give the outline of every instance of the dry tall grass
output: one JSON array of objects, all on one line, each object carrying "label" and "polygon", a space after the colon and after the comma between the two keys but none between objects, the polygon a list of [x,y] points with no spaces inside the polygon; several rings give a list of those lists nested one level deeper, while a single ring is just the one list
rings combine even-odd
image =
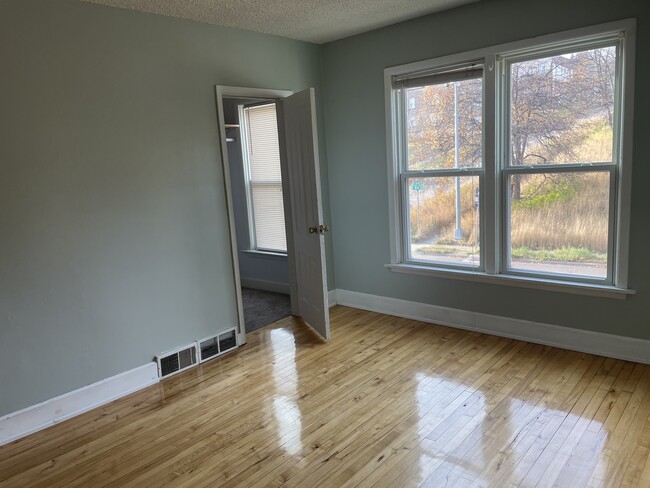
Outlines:
[{"label": "dry tall grass", "polygon": [[[549,179],[539,175],[526,176],[522,182],[522,201],[514,203],[511,214],[511,240],[513,248],[524,247],[535,250],[547,250],[567,248],[583,248],[599,253],[607,253],[608,231],[608,203],[609,193],[608,173],[586,173],[581,175],[552,175]],[[464,239],[460,241],[454,241],[455,217],[455,192],[453,188],[440,192],[422,202],[418,210],[414,205],[411,209],[412,238],[415,242],[436,236],[436,244],[476,245],[476,212],[473,206],[476,183],[469,183],[461,186],[461,221]]]},{"label": "dry tall grass", "polygon": [[[456,216],[455,209],[456,202],[455,187],[453,183],[454,178],[441,178],[441,185],[443,189],[438,191],[431,197],[421,202],[419,208],[412,206],[410,210],[411,236],[414,241],[422,240],[437,236],[439,241],[453,240]],[[461,226],[464,236],[463,244],[472,244],[475,239],[475,211],[473,207],[474,201],[475,189],[478,185],[478,179],[472,177],[472,181],[461,185]]]},{"label": "dry tall grass", "polygon": [[[564,190],[569,193],[569,198],[541,199],[539,203],[534,205],[513,205],[511,216],[511,240],[513,248],[522,247],[545,250],[568,248],[582,248],[601,253],[607,253],[608,229],[608,197],[609,189],[608,174],[593,174],[572,175],[571,186]],[[541,177],[535,174],[524,182],[524,192],[539,184]],[[564,175],[564,179],[570,178]]]}]

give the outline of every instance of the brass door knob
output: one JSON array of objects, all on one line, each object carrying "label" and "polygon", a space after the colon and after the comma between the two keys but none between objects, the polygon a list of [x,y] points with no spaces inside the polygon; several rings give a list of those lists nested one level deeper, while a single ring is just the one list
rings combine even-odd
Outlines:
[{"label": "brass door knob", "polygon": [[317,227],[310,227],[308,228],[309,234],[313,234],[317,233],[324,234],[324,233],[329,231],[329,226],[327,225],[320,225]]}]

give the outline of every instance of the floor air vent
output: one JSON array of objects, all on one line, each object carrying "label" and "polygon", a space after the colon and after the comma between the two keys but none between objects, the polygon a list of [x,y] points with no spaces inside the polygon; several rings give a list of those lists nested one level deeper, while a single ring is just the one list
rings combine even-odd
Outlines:
[{"label": "floor air vent", "polygon": [[158,372],[160,377],[163,378],[194,366],[198,362],[197,355],[197,349],[195,345],[192,345],[170,352],[162,354],[156,357],[158,365]]},{"label": "floor air vent", "polygon": [[198,341],[200,358],[200,362],[206,361],[236,348],[237,346],[236,332],[234,328],[218,334],[220,335],[211,337]]}]

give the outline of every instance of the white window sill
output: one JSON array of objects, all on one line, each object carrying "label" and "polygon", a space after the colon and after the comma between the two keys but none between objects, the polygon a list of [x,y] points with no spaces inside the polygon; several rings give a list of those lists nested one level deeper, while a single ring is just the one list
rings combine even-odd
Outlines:
[{"label": "white window sill", "polygon": [[250,249],[252,250],[241,250],[245,253],[255,257],[268,259],[287,260],[287,253],[267,251],[265,251]]},{"label": "white window sill", "polygon": [[394,272],[430,276],[444,277],[446,278],[511,286],[578,294],[620,299],[624,299],[629,295],[635,295],[635,290],[619,288],[609,285],[600,285],[591,283],[573,282],[507,275],[490,275],[482,272],[440,268],[403,263],[401,264],[386,264],[385,266]]}]

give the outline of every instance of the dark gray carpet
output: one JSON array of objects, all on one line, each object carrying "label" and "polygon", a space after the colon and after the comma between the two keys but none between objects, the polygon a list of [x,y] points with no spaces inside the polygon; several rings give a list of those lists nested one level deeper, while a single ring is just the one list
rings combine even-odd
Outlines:
[{"label": "dark gray carpet", "polygon": [[284,294],[247,288],[242,288],[242,294],[246,332],[251,332],[288,316],[291,315],[290,296]]}]

